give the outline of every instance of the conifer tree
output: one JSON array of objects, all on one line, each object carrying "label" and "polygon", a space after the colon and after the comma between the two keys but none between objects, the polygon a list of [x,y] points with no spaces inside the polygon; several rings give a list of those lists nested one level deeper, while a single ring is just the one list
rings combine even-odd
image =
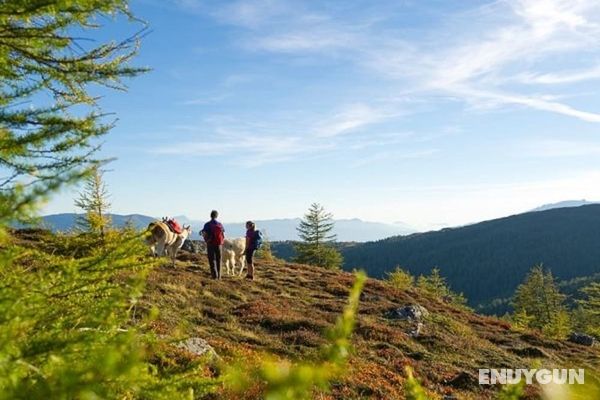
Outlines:
[{"label": "conifer tree", "polygon": [[298,234],[302,242],[295,245],[296,255],[295,262],[310,264],[328,268],[340,268],[343,261],[343,259],[339,251],[331,245],[336,240],[336,235],[331,233],[334,227],[333,217],[331,213],[326,212],[324,208],[318,203],[313,203],[297,228]]},{"label": "conifer tree", "polygon": [[518,331],[522,331],[528,329],[531,325],[534,318],[533,316],[528,315],[527,311],[523,309],[520,309],[512,315],[509,319],[512,323],[514,329]]},{"label": "conifer tree", "polygon": [[539,265],[532,268],[532,269],[522,284],[518,286],[513,301],[514,308],[516,313],[525,313],[532,318],[530,323],[530,327],[542,330],[551,331],[561,331],[565,329],[552,326],[559,323],[565,325],[564,316],[559,317],[560,313],[565,311],[564,303],[566,296],[560,293],[550,271],[545,272],[542,265]]},{"label": "conifer tree", "polygon": [[582,317],[581,317],[583,328],[589,333],[600,338],[600,283],[595,282],[581,290],[585,297],[585,299],[579,301]]},{"label": "conifer tree", "polygon": [[261,248],[258,250],[256,256],[261,259],[268,262],[273,261],[275,258],[272,252],[272,249],[271,242],[266,235],[263,239]]},{"label": "conifer tree", "polygon": [[94,168],[90,175],[86,179],[84,188],[80,194],[79,198],[75,201],[75,205],[83,210],[86,213],[79,223],[84,229],[91,233],[100,235],[103,239],[111,221],[108,212],[111,206],[108,199],[109,195],[106,185],[103,179],[103,172],[96,168]]},{"label": "conifer tree", "polygon": [[398,265],[393,272],[388,273],[387,281],[393,286],[398,289],[405,290],[414,286],[415,280],[414,276],[413,276],[408,272],[403,269]]},{"label": "conifer tree", "polygon": [[421,275],[417,280],[417,287],[425,292],[438,297],[450,300],[453,303],[459,305],[466,305],[466,300],[462,293],[456,293],[451,290],[445,279],[441,274],[439,268],[433,268],[429,276]]},{"label": "conifer tree", "polygon": [[433,268],[429,276],[421,275],[418,280],[418,287],[430,293],[441,297],[448,295],[450,291],[448,287],[445,279],[441,276],[439,268]]},{"label": "conifer tree", "polygon": [[130,16],[124,0],[12,0],[0,2],[0,165],[3,171],[0,187],[0,291],[0,399],[181,398],[194,395],[192,389],[203,386],[192,370],[186,380],[162,376],[143,358],[149,341],[132,325],[130,311],[140,297],[144,277],[154,261],[143,256],[148,251],[138,236],[125,232],[103,246],[86,246],[78,236],[48,234],[40,239],[44,245],[36,248],[15,238],[7,241],[6,226],[9,221],[28,219],[44,199],[54,191],[87,175],[97,164],[93,154],[97,147],[95,140],[112,127],[89,90],[90,84],[124,90],[120,78],[136,75],[142,70],[127,65],[137,48],[137,37],[118,42],[89,41],[75,38],[86,36],[109,16]]},{"label": "conifer tree", "polygon": [[135,76],[144,70],[129,66],[129,61],[137,52],[140,36],[136,35],[120,41],[96,42],[92,31],[101,27],[98,17],[123,16],[133,19],[127,8],[127,0],[12,0],[0,2],[0,167],[4,171],[0,180],[0,223],[26,219],[35,208],[41,196],[45,196],[64,185],[80,179],[96,162],[93,156],[99,145],[94,140],[109,131],[114,122],[99,108],[98,97],[88,92],[91,85],[121,90],[125,89],[122,78]]}]

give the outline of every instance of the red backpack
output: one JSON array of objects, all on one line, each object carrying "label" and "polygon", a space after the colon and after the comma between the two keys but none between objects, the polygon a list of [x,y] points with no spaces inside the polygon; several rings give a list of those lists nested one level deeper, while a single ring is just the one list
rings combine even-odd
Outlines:
[{"label": "red backpack", "polygon": [[174,219],[170,219],[165,222],[171,231],[177,234],[181,234],[182,232],[182,228],[180,224]]},{"label": "red backpack", "polygon": [[207,233],[207,237],[205,237],[205,240],[208,244],[221,246],[224,242],[224,229],[221,223],[215,221],[211,221],[206,225],[208,225],[206,230],[202,231]]}]

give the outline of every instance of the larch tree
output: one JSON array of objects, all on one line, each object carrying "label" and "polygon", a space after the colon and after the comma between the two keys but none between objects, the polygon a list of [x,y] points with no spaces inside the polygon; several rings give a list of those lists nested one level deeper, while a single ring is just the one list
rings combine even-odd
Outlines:
[{"label": "larch tree", "polygon": [[405,290],[410,288],[414,286],[415,282],[415,278],[407,271],[403,269],[399,266],[396,266],[395,270],[387,274],[387,280],[390,284],[396,288],[401,290]]},{"label": "larch tree", "polygon": [[558,289],[553,276],[550,271],[544,271],[543,266],[539,265],[532,268],[522,284],[518,286],[513,299],[513,303],[516,313],[522,315],[527,315],[531,318],[530,327],[551,332],[556,332],[551,336],[561,335],[564,331],[568,330],[565,326],[567,322],[566,310],[564,304],[566,297]]},{"label": "larch tree", "polygon": [[334,227],[333,216],[331,213],[325,211],[324,207],[317,203],[313,203],[297,228],[298,234],[302,242],[295,244],[296,257],[295,262],[310,264],[333,269],[340,268],[343,261],[343,259],[339,251],[333,247],[337,235],[331,233]]},{"label": "larch tree", "polygon": [[78,222],[84,229],[91,233],[100,235],[101,238],[104,238],[106,232],[110,225],[111,221],[110,216],[108,215],[111,205],[109,201],[109,194],[105,183],[103,179],[103,172],[98,168],[94,168],[90,175],[86,178],[85,185],[77,200],[75,201],[75,205],[84,211],[84,216]]},{"label": "larch tree", "polygon": [[429,276],[420,275],[417,280],[417,286],[420,290],[458,305],[465,305],[467,301],[463,294],[452,291],[445,279],[441,274],[440,269],[436,267],[432,269]]},{"label": "larch tree", "polygon": [[585,297],[585,298],[579,301],[583,323],[583,328],[589,333],[600,338],[600,283],[596,282],[585,287],[581,290]]},{"label": "larch tree", "polygon": [[137,75],[146,69],[131,67],[129,62],[137,52],[141,34],[135,34],[121,41],[95,42],[92,32],[102,27],[99,21],[125,17],[133,20],[125,0],[11,0],[0,3],[0,223],[26,219],[38,205],[39,200],[67,184],[81,179],[97,162],[94,155],[100,144],[95,140],[110,131],[115,121],[99,107],[98,96],[89,92],[92,86],[121,90],[127,89],[121,79]]},{"label": "larch tree", "polygon": [[102,38],[105,32],[94,33],[112,20],[133,19],[124,0],[0,0],[0,233],[0,299],[0,399],[103,398],[182,398],[189,395],[191,388],[167,384],[144,358],[146,338],[131,323],[131,310],[141,295],[144,276],[154,262],[145,257],[146,247],[137,235],[124,234],[104,246],[90,246],[74,236],[46,234],[42,239],[48,246],[28,247],[18,240],[8,240],[7,227],[10,222],[28,220],[52,193],[89,175],[99,163],[96,154],[100,138],[110,130],[115,120],[102,110],[98,101],[98,88],[124,90],[123,78],[135,76],[144,70],[128,64],[138,49],[139,34],[119,41],[107,41]]}]

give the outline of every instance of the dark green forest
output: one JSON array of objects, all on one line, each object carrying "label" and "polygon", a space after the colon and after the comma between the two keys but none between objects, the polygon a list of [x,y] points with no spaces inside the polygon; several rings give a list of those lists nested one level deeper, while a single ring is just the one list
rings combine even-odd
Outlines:
[{"label": "dark green forest", "polygon": [[[587,205],[573,208],[564,208],[521,214],[461,227],[404,236],[397,236],[375,242],[339,244],[344,258],[344,269],[349,270],[359,267],[364,268],[372,277],[384,277],[398,265],[414,275],[428,274],[433,267],[438,267],[454,291],[464,293],[470,305],[483,312],[501,314],[509,309],[509,301],[518,285],[533,266],[541,263],[560,281],[566,293],[576,295],[578,288],[598,279],[600,271],[600,205]],[[273,243],[274,254],[282,258],[293,256],[291,242]]]}]

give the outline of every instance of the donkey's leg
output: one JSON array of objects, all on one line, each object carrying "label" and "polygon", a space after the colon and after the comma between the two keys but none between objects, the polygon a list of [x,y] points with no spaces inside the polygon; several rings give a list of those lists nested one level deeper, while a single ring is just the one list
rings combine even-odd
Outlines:
[{"label": "donkey's leg", "polygon": [[164,255],[165,251],[165,241],[163,240],[159,240],[156,246],[156,253],[157,257],[161,257]]},{"label": "donkey's leg", "polygon": [[177,253],[179,249],[178,247],[174,247],[171,249],[171,253],[172,265],[174,268],[176,265],[176,259]]}]

